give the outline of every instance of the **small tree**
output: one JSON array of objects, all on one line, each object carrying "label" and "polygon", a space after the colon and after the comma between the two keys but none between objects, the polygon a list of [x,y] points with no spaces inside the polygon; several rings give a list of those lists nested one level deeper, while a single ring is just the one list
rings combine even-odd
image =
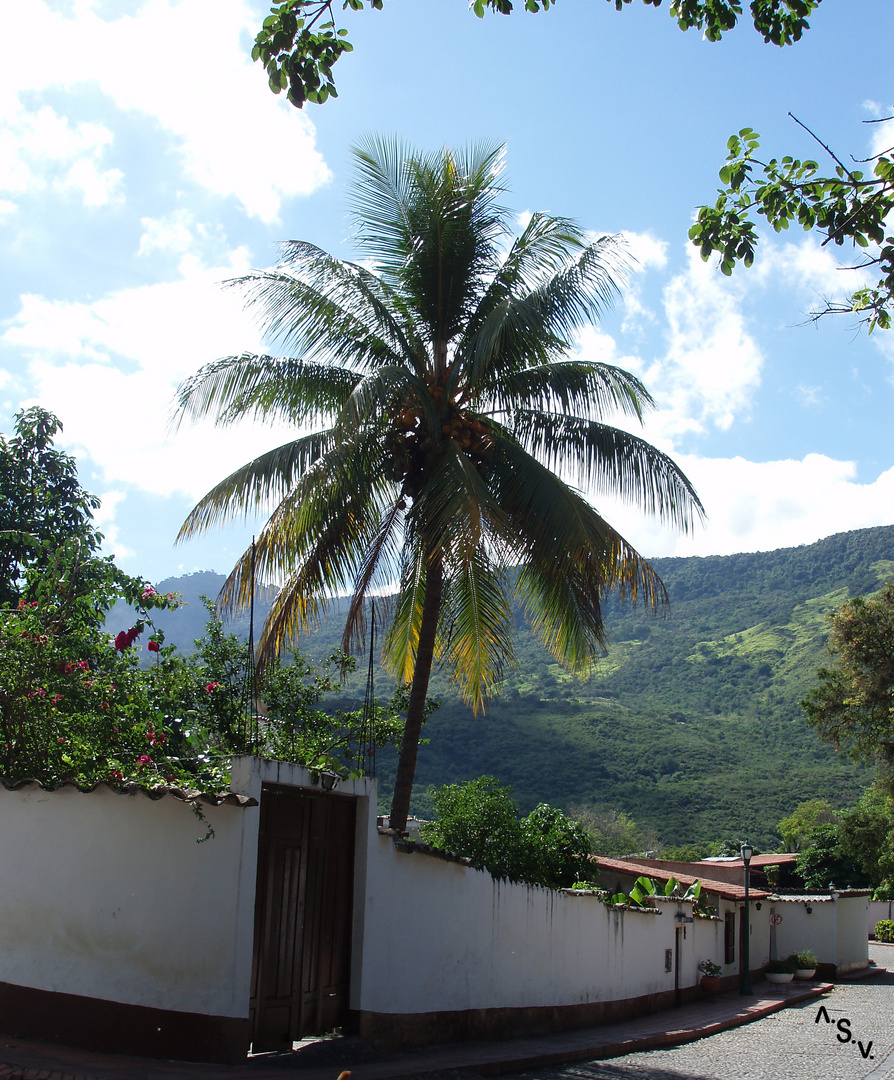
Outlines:
[{"label": "small tree", "polygon": [[56,550],[71,539],[78,539],[84,552],[95,552],[102,538],[91,523],[93,513],[99,506],[99,499],[87,493],[79,484],[75,459],[53,448],[54,436],[62,430],[61,421],[45,409],[35,406],[16,413],[15,434],[10,439],[0,434],[0,607],[14,607],[22,593],[28,567],[46,568]]},{"label": "small tree", "polygon": [[855,759],[877,763],[881,767],[883,783],[890,788],[894,785],[894,581],[889,581],[882,590],[870,599],[857,597],[847,602],[831,616],[832,630],[827,647],[835,659],[832,668],[818,670],[819,685],[813,689],[802,703],[808,721],[823,739]]},{"label": "small tree", "polygon": [[778,823],[777,829],[783,840],[783,851],[791,852],[800,850],[811,830],[819,824],[831,824],[834,819],[834,809],[828,801],[821,799],[813,799],[799,804],[791,814]]},{"label": "small tree", "polygon": [[432,796],[437,819],[422,826],[419,832],[427,842],[470,859],[475,866],[489,871],[495,876],[557,888],[570,887],[582,872],[582,861],[591,851],[590,839],[582,825],[547,804],[539,804],[527,817],[519,819],[517,806],[511,796],[511,788],[501,785],[492,777],[485,776],[460,784],[446,785],[434,790]]},{"label": "small tree", "polygon": [[833,884],[838,888],[866,888],[872,883],[857,859],[843,848],[838,827],[834,824],[823,824],[815,827],[810,833],[797,861],[797,870],[808,889],[821,891],[827,889]]}]

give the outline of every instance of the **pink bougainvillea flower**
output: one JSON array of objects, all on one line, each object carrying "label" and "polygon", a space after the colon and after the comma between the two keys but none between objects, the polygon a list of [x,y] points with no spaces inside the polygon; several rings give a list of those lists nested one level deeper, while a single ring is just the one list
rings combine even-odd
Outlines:
[{"label": "pink bougainvillea flower", "polygon": [[51,699],[53,705],[65,699],[62,694],[56,694]]},{"label": "pink bougainvillea flower", "polygon": [[111,770],[109,774],[110,779],[116,781],[123,781],[123,773],[117,770]]},{"label": "pink bougainvillea flower", "polygon": [[86,661],[79,661],[76,666],[78,670],[89,670],[89,663]]},{"label": "pink bougainvillea flower", "polygon": [[148,651],[156,653],[160,652],[161,646],[159,642],[153,639],[148,641],[147,646]]},{"label": "pink bougainvillea flower", "polygon": [[206,687],[206,691],[210,693],[219,688],[219,682],[209,682]]},{"label": "pink bougainvillea flower", "polygon": [[115,637],[114,646],[116,650],[122,652],[132,645],[142,631],[141,628],[135,626],[128,629],[129,630],[119,632]]},{"label": "pink bougainvillea flower", "polygon": [[166,740],[166,736],[162,733],[148,732],[147,738],[151,745],[163,745]]},{"label": "pink bougainvillea flower", "polygon": [[156,595],[156,590],[149,584],[144,590],[142,594],[142,599],[144,600],[152,598]]},{"label": "pink bougainvillea flower", "polygon": [[140,768],[153,764],[152,760],[149,756],[144,754],[140,756],[139,760],[139,764]]}]

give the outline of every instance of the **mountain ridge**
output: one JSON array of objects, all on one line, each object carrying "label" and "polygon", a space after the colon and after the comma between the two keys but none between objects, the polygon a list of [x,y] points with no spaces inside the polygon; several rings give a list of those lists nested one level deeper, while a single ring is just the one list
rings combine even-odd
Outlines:
[{"label": "mountain ridge", "polygon": [[[605,602],[608,652],[583,683],[564,671],[535,640],[517,611],[516,662],[484,716],[473,717],[440,673],[434,677],[430,693],[443,702],[426,727],[427,744],[420,748],[414,808],[423,815],[430,809],[427,787],[486,774],[511,785],[523,811],[543,800],[557,806],[624,810],[668,843],[746,838],[764,847],[776,846],[775,824],[803,800],[820,796],[842,806],[855,800],[873,775],[823,745],[804,721],[799,704],[826,658],[829,613],[851,596],[873,592],[894,575],[894,525],[835,534],[810,545],[723,556],[657,558],[650,561],[669,589],[670,611],[654,619],[641,608],[623,610],[612,597]],[[342,626],[338,617],[331,617],[301,645],[309,655],[319,657],[339,644]],[[341,704],[362,701],[367,660],[344,688]],[[393,754],[379,754],[378,772],[383,805],[393,776]],[[164,591],[193,591],[199,583],[171,577],[157,586]],[[378,696],[387,696],[389,683],[379,665],[375,665]],[[168,640],[176,640],[174,612],[165,628]],[[247,618],[240,617],[229,628],[247,634]],[[210,573],[198,576],[205,587],[224,577]],[[256,611],[256,636],[262,615]]]}]

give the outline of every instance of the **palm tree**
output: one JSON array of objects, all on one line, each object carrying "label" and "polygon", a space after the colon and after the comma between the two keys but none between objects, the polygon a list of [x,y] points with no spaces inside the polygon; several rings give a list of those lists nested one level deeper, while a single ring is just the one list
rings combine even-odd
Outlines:
[{"label": "palm tree", "polygon": [[424,155],[394,141],[374,139],[354,151],[358,168],[352,204],[364,263],[343,262],[306,242],[288,242],[276,267],[237,279],[270,337],[287,355],[233,355],[206,366],[179,388],[180,416],[211,416],[224,425],[250,415],[294,424],[297,438],[246,464],[211,490],[193,509],[180,531],[183,539],[216,526],[232,516],[274,508],[253,549],[243,554],[219,598],[224,606],[242,606],[249,598],[253,573],[283,583],[258,642],[261,663],[314,623],[337,593],[351,593],[344,637],[348,649],[363,637],[365,600],[397,581],[384,653],[391,672],[411,686],[390,819],[392,828],[405,829],[430,672],[436,659],[447,667],[472,708],[481,709],[511,657],[512,595],[518,596],[534,629],[555,657],[576,673],[586,673],[605,649],[600,597],[609,589],[634,602],[640,593],[654,609],[667,599],[653,568],[598,514],[581,490],[618,494],[684,531],[704,512],[691,484],[668,457],[642,439],[604,422],[614,414],[640,421],[653,402],[640,381],[621,369],[583,359],[574,348],[574,332],[597,319],[618,290],[613,276],[623,271],[622,249],[615,238],[591,239],[570,220],[535,213],[514,240],[500,204],[502,148],[479,146]]}]

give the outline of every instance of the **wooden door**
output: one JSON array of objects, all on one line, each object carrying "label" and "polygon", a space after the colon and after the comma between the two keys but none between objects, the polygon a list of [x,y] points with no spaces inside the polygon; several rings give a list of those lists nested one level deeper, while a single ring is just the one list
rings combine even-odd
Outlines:
[{"label": "wooden door", "polygon": [[254,1051],[290,1049],[294,1040],[332,1030],[345,1022],[349,1005],[350,954],[355,826],[355,800],[337,796],[309,796],[290,789],[267,786],[262,790],[251,1002],[252,1043]]}]

